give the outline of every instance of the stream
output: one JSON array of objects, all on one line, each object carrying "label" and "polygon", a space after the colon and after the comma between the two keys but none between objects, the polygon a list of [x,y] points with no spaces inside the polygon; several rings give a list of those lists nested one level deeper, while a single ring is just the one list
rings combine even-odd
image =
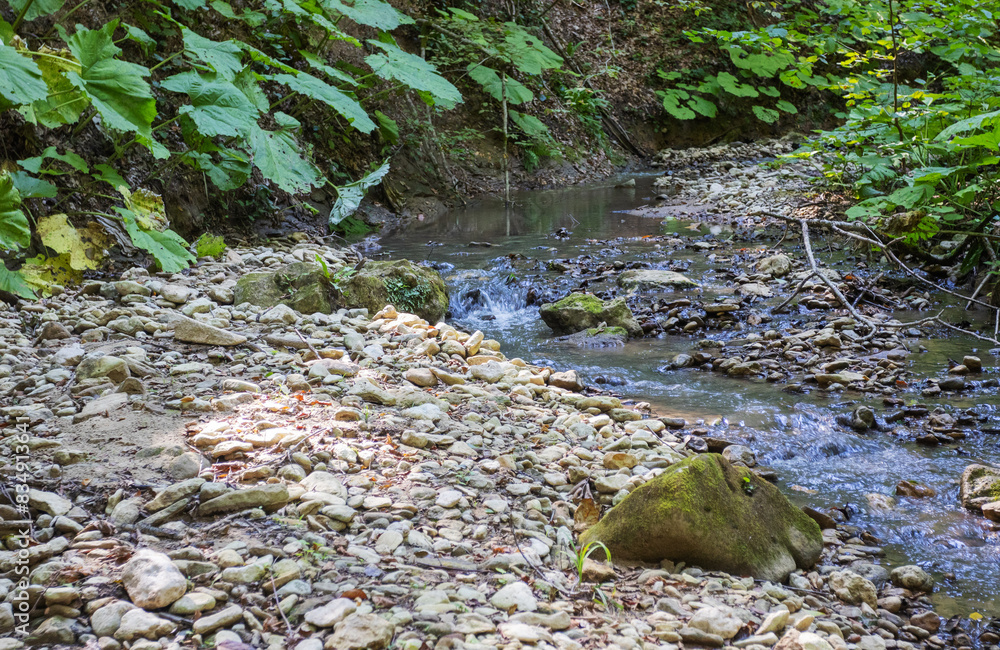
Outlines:
[{"label": "stream", "polygon": [[[738,379],[696,368],[660,370],[674,355],[691,352],[705,333],[634,340],[621,347],[583,349],[560,345],[539,317],[537,305],[528,305],[531,286],[568,287],[555,261],[589,255],[602,260],[650,260],[651,246],[641,237],[666,234],[695,240],[725,239],[733,234],[724,227],[691,221],[697,214],[666,221],[629,212],[654,201],[653,174],[635,176],[636,188],[615,188],[615,178],[602,184],[518,193],[509,209],[499,200],[486,200],[422,222],[380,241],[384,256],[426,261],[442,272],[451,293],[451,319],[471,331],[477,329],[502,343],[505,354],[557,369],[577,369],[588,384],[595,384],[627,398],[651,403],[658,413],[704,423],[711,435],[747,445],[757,453],[760,463],[776,470],[782,491],[796,503],[822,510],[835,506],[853,512],[849,523],[871,532],[885,542],[885,565],[918,564],[933,574],[938,582],[933,598],[942,617],[979,612],[989,617],[1000,616],[1000,602],[994,600],[1000,572],[1000,534],[986,518],[966,512],[959,503],[958,480],[966,466],[974,462],[1000,464],[1000,436],[973,427],[958,444],[929,447],[903,442],[885,432],[858,433],[836,425],[834,417],[864,402],[881,417],[886,413],[880,398],[853,393],[793,393],[760,379]],[[990,373],[996,360],[981,342],[957,336],[919,341],[928,351],[910,356],[911,368],[921,376],[939,376],[948,360],[976,351]],[[708,253],[685,247],[658,260],[679,266],[709,294],[733,294],[723,277],[716,275]],[[907,403],[940,404],[988,415],[986,430],[1000,430],[996,392],[936,401],[922,397],[918,391],[899,394]],[[923,499],[901,498],[891,511],[870,511],[866,494],[894,495],[897,482],[906,479],[934,488],[938,496]],[[778,238],[740,241],[736,247],[774,247]],[[739,332],[711,332],[711,337],[739,336]],[[784,322],[777,317],[770,327],[781,330]],[[622,238],[609,248],[606,240]],[[773,307],[781,296],[767,301]]]}]

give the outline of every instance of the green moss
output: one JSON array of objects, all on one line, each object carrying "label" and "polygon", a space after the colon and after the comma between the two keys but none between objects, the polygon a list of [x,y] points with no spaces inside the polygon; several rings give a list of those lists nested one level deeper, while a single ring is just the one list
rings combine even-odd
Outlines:
[{"label": "green moss", "polygon": [[555,309],[565,309],[569,308],[580,309],[592,314],[600,314],[604,309],[604,302],[591,294],[574,293],[552,304]]},{"label": "green moss", "polygon": [[658,562],[664,559],[686,562],[733,573],[780,580],[795,568],[811,566],[822,552],[822,537],[818,525],[800,510],[791,505],[777,489],[746,468],[733,466],[716,454],[705,454],[690,458],[667,469],[662,475],[638,488],[580,538],[581,546],[598,539],[609,546],[612,558]]},{"label": "green moss", "polygon": [[392,304],[399,310],[413,313],[434,324],[444,318],[448,306],[448,295],[443,281],[436,271],[418,266],[406,260],[370,262],[359,272],[340,285],[342,305],[352,308],[359,307],[368,309],[370,314],[374,314],[388,304]]},{"label": "green moss", "polygon": [[586,331],[587,336],[592,337],[601,335],[612,336],[617,336],[628,337],[628,333],[623,327],[617,326],[610,326],[612,327],[596,328],[591,328]]}]

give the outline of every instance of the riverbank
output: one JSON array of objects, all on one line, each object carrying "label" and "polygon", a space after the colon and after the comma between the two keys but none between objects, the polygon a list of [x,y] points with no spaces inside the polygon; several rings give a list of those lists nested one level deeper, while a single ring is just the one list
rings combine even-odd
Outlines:
[{"label": "riverbank", "polygon": [[[576,375],[505,358],[496,342],[386,309],[370,318],[357,311],[310,315],[231,304],[233,287],[242,274],[320,255],[334,269],[350,257],[342,251],[292,241],[269,248],[231,251],[223,262],[204,260],[191,274],[151,277],[136,268],[121,279],[4,311],[3,390],[6,396],[4,444],[28,457],[28,477],[9,462],[3,469],[9,483],[29,485],[30,540],[26,557],[10,545],[0,558],[6,574],[2,648],[20,644],[144,648],[236,643],[275,648],[468,647],[648,648],[723,644],[879,648],[939,647],[964,641],[944,633],[924,594],[889,582],[877,542],[850,525],[824,531],[824,553],[817,568],[794,573],[787,588],[672,564],[632,568],[587,564],[581,583],[570,558],[579,500],[572,491],[582,480],[591,484],[602,510],[700,447],[700,424],[659,417],[642,403],[623,404],[612,416],[581,402],[587,393]],[[30,639],[17,639],[9,615],[28,602]],[[607,447],[621,447],[633,466],[608,465]],[[22,557],[32,572],[27,588],[13,580]],[[20,521],[20,513],[6,506],[4,521]],[[185,315],[206,327],[176,326]]]}]

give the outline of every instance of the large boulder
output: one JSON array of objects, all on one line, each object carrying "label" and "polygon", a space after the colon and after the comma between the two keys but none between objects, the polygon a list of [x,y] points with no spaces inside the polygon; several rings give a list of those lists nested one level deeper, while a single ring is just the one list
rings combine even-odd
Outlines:
[{"label": "large boulder", "polygon": [[234,304],[248,303],[268,308],[283,304],[303,314],[310,314],[320,312],[330,314],[337,308],[336,293],[326,271],[320,265],[306,262],[297,262],[274,270],[249,273],[239,278],[234,289]]},{"label": "large boulder", "polygon": [[619,298],[609,302],[605,302],[591,294],[574,293],[554,303],[543,304],[539,311],[542,320],[557,334],[570,334],[596,328],[603,323],[609,327],[621,327],[631,336],[640,336],[643,331],[623,298]]},{"label": "large boulder", "polygon": [[1000,500],[1000,468],[977,464],[967,466],[962,475],[960,485],[960,497],[963,507],[973,510],[981,511],[984,505]]},{"label": "large boulder", "polygon": [[745,467],[733,466],[719,454],[701,454],[671,466],[661,475],[636,489],[580,537],[581,546],[600,540],[608,547],[612,560],[636,560],[657,563],[665,559],[772,581],[784,581],[793,570],[814,566],[824,548],[820,527],[802,511],[791,504],[777,488]]},{"label": "large boulder", "polygon": [[699,287],[698,283],[678,272],[666,270],[646,269],[624,271],[618,276],[617,283],[623,288],[640,292],[661,292],[677,288],[688,288]]},{"label": "large boulder", "polygon": [[369,261],[361,270],[339,285],[342,301],[345,306],[353,308],[367,308],[370,314],[374,315],[389,303],[399,310],[415,314],[431,323],[437,323],[443,319],[449,306],[448,293],[440,274],[435,270],[419,266],[407,260],[393,261]]}]

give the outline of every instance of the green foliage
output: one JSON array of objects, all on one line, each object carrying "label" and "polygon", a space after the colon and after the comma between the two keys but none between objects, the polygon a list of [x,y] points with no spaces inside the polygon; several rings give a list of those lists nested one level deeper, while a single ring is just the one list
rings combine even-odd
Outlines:
[{"label": "green foliage", "polygon": [[[541,76],[546,71],[562,69],[563,60],[525,27],[514,22],[500,22],[494,19],[482,20],[471,13],[451,7],[435,24],[440,36],[439,43],[443,52],[437,56],[442,65],[460,64],[464,66],[468,75],[489,97],[502,104],[520,106],[534,102],[536,94],[529,86],[542,84]],[[509,115],[514,124],[526,137],[525,144],[529,147],[549,144],[548,129],[538,117],[529,115],[522,111]],[[501,125],[503,131],[507,125]]]},{"label": "green foliage", "polygon": [[[328,174],[337,172],[328,161],[316,162],[307,139],[345,139],[347,134],[380,132],[382,141],[392,144],[400,140],[399,124],[380,111],[372,111],[364,103],[383,94],[414,93],[430,106],[447,109],[463,101],[460,93],[431,63],[400,48],[389,31],[415,22],[383,0],[266,0],[247,6],[220,0],[179,0],[121,8],[126,23],[114,19],[97,29],[57,21],[43,45],[33,50],[14,34],[22,25],[60,11],[64,0],[14,0],[11,4],[19,15],[13,25],[0,24],[0,110],[16,110],[40,132],[35,141],[53,140],[43,130],[76,125],[57,136],[61,145],[24,158],[0,180],[0,246],[9,249],[27,248],[33,231],[20,202],[49,198],[62,202],[72,191],[110,205],[97,216],[118,221],[136,247],[149,253],[163,271],[178,271],[194,261],[185,241],[168,227],[162,204],[146,204],[153,192],[129,186],[136,182],[167,182],[183,165],[204,174],[206,191],[231,206],[256,202],[226,196],[252,181],[261,185],[254,194],[274,208],[274,191],[297,195],[329,183]],[[330,217],[331,226],[343,232],[364,227],[352,216],[367,188],[379,182],[389,170],[388,161],[366,177],[337,190],[340,197]],[[547,55],[537,42],[513,32],[512,40],[503,47],[532,70],[547,64]],[[342,31],[350,23],[375,32],[366,44]],[[345,50],[371,48],[365,55],[329,55],[329,42],[338,40]],[[75,137],[90,128],[99,141],[84,154]],[[42,257],[32,262],[33,283],[53,276],[38,268],[55,260]],[[153,174],[124,173],[144,157]],[[31,26],[31,34],[44,33],[50,24]],[[108,194],[107,186],[121,190],[123,201]],[[10,271],[5,270],[0,282],[11,286]],[[200,240],[195,248],[202,254],[208,242]],[[254,35],[253,45],[238,38]],[[225,194],[210,192],[207,182]]]},{"label": "green foliage", "polygon": [[1000,40],[993,7],[967,0],[946,3],[926,0],[833,0],[818,4],[788,3],[777,6],[770,16],[771,24],[740,32],[705,29],[686,33],[691,41],[725,57],[716,71],[682,70],[659,73],[670,86],[659,93],[666,111],[677,120],[710,115],[696,109],[695,102],[709,102],[727,116],[747,109],[762,122],[773,124],[784,114],[797,113],[803,97],[820,98],[834,106],[842,126],[825,132],[789,157],[814,160],[823,170],[826,184],[852,192],[859,202],[847,211],[847,218],[862,221],[913,244],[950,232],[980,229],[1000,206]]},{"label": "green foliage", "polygon": [[215,236],[208,233],[203,233],[195,243],[196,256],[199,258],[203,257],[220,258],[225,251],[227,247],[222,236]]},{"label": "green foliage", "polygon": [[21,197],[10,175],[3,172],[0,176],[0,249],[9,249],[26,248],[29,244],[31,235],[28,220],[21,208]]},{"label": "green foliage", "polygon": [[81,27],[67,40],[68,48],[80,65],[80,72],[70,71],[67,76],[77,89],[86,95],[97,109],[107,126],[125,132],[135,132],[147,140],[151,140],[151,124],[156,115],[156,104],[149,85],[144,79],[150,72],[143,66],[114,58],[122,52],[113,42],[112,36],[119,23],[115,19],[99,30],[89,30]]},{"label": "green foliage", "polygon": [[380,183],[382,179],[389,171],[389,162],[385,161],[376,169],[358,181],[337,187],[338,197],[329,216],[329,224],[331,229],[349,234],[356,234],[360,222],[352,217],[360,205],[366,190]]},{"label": "green foliage", "polygon": [[580,548],[574,545],[573,552],[564,551],[570,558],[577,573],[577,585],[583,582],[583,570],[586,560],[596,551],[602,551],[606,560],[610,562],[611,558],[610,550],[602,541],[593,541]]}]

